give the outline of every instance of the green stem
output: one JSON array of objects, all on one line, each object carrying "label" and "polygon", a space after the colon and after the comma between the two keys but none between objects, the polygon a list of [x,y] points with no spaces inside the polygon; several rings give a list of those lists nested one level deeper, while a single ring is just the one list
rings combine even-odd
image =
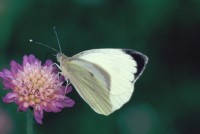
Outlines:
[{"label": "green stem", "polygon": [[33,134],[33,114],[30,109],[28,109],[27,114],[27,134]]}]

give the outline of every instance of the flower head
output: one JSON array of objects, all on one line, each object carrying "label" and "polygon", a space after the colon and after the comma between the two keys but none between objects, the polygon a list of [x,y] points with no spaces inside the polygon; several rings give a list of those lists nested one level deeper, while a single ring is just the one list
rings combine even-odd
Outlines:
[{"label": "flower head", "polygon": [[26,111],[29,107],[33,108],[35,118],[38,123],[42,125],[43,111],[50,112],[59,112],[65,107],[72,107],[76,103],[65,95],[71,91],[71,86],[66,86],[68,87],[63,86],[64,78],[61,76],[59,76],[57,68],[50,66],[54,63],[50,60],[46,60],[45,64],[42,65],[41,62],[32,55],[26,56],[26,54],[23,58],[23,64],[21,65],[13,61],[9,62],[11,67],[10,70],[4,68],[0,74],[0,78],[2,78],[5,89],[11,89],[11,92],[7,93],[3,99],[4,103],[9,103],[13,102],[17,104],[20,111]]}]

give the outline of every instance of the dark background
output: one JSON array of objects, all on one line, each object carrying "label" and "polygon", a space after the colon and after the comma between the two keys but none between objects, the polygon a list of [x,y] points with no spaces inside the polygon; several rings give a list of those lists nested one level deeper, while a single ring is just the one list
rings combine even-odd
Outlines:
[{"label": "dark background", "polygon": [[[14,59],[21,63],[23,55],[28,54],[33,54],[39,59],[44,61],[47,56],[56,62],[55,57],[49,55],[54,52],[47,48],[29,43],[29,38],[49,45],[53,47],[58,48],[55,36],[52,27],[56,26],[63,51],[66,55],[71,56],[84,50],[96,48],[128,48],[136,50],[146,54],[149,58],[149,62],[146,69],[141,77],[137,82],[135,86],[135,91],[130,101],[119,110],[107,117],[95,113],[79,96],[75,90],[68,96],[76,100],[76,105],[72,108],[67,108],[59,113],[44,113],[43,125],[34,124],[34,131],[38,134],[124,134],[200,134],[200,63],[199,59],[200,41],[200,0],[51,0],[0,0],[0,69],[9,67],[10,60]],[[0,105],[0,129],[10,129],[12,134],[26,134],[26,113],[21,113],[17,112],[17,105],[13,104],[4,104],[1,100]],[[0,84],[1,91],[0,92],[1,97],[7,93]]]}]

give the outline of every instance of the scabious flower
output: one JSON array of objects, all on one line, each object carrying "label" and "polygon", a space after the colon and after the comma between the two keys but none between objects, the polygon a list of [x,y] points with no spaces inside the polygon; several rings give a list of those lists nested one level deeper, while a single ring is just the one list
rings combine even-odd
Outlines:
[{"label": "scabious flower", "polygon": [[71,99],[66,96],[64,96],[72,90],[72,86],[63,86],[64,78],[63,76],[59,76],[57,68],[54,66],[50,66],[54,63],[50,60],[46,60],[45,64],[42,65],[40,60],[36,59],[34,55],[28,55],[30,56],[25,55],[23,58],[23,64],[21,65],[13,61],[9,62],[11,67],[10,70],[4,69],[0,72],[0,76],[3,80],[3,84],[5,89],[11,89],[11,92],[7,93],[3,99],[4,103],[9,103],[13,102],[17,104],[19,111],[25,111],[29,108],[33,108],[34,116],[36,121],[40,124],[42,124],[43,111],[50,112],[60,112],[63,108],[68,107],[72,107],[75,102]]}]

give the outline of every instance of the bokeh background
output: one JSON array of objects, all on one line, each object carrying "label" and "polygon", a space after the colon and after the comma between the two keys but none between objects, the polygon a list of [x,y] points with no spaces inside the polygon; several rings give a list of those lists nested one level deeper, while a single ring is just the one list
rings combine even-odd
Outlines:
[{"label": "bokeh background", "polygon": [[[34,123],[34,128],[35,134],[122,134],[200,134],[200,64],[199,60],[200,54],[200,0],[51,0],[0,0],[0,69],[8,68],[10,60],[14,59],[21,63],[23,55],[28,54],[33,54],[40,59],[44,60],[48,57],[55,61],[55,57],[49,55],[54,52],[41,46],[30,44],[28,40],[31,38],[37,41],[48,44],[53,47],[58,48],[55,35],[52,28],[56,25],[63,51],[66,55],[71,56],[81,51],[96,48],[130,48],[141,52],[147,55],[150,59],[146,69],[141,77],[137,82],[135,86],[135,91],[130,101],[119,110],[107,117],[97,114],[80,98],[75,90],[68,95],[76,101],[76,105],[72,108],[67,108],[59,113],[45,113],[42,126]],[[5,104],[0,100],[0,130],[2,134],[26,134],[26,113],[17,112],[17,106],[14,104]],[[0,85],[0,96],[2,97],[8,92],[3,89],[2,82]]]}]

